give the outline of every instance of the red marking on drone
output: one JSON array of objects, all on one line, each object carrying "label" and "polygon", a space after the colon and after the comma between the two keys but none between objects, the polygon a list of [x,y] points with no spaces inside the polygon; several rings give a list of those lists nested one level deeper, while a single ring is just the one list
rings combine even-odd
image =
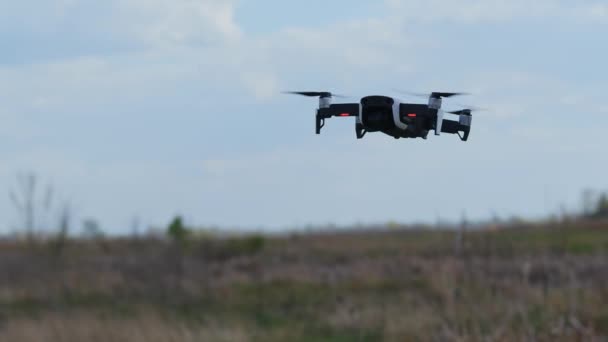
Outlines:
[{"label": "red marking on drone", "polygon": [[413,113],[411,113],[406,115],[409,117],[417,117],[417,114]]},{"label": "red marking on drone", "polygon": [[342,113],[338,115],[341,117],[347,117],[351,115],[348,113]]}]

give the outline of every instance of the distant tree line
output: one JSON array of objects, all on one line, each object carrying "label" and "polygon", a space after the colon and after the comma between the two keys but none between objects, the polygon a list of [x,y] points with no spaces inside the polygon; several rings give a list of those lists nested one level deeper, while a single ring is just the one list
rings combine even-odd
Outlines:
[{"label": "distant tree line", "polygon": [[[17,175],[15,183],[9,191],[9,197],[17,215],[17,220],[16,232],[26,237],[29,242],[34,242],[36,237],[47,237],[55,240],[55,247],[60,255],[72,233],[70,228],[73,220],[73,214],[70,202],[58,200],[55,189],[50,183],[43,184],[34,172],[25,172]],[[598,191],[587,189],[582,192],[580,209],[568,216],[575,219],[580,218],[592,220],[608,219],[608,191]],[[176,216],[167,226],[163,234],[173,245],[178,256],[188,249],[190,242],[198,240],[206,240],[206,236],[200,231],[187,227],[180,216]],[[260,236],[254,234],[245,238],[225,239],[222,251],[231,253],[255,253],[264,247],[264,239]],[[82,233],[80,237],[91,240],[104,240],[105,234],[97,220],[91,218],[87,218],[82,221]],[[135,220],[133,224],[133,237],[137,238],[139,234],[139,221]],[[388,227],[399,228],[398,223],[388,223]]]},{"label": "distant tree line", "polygon": [[607,218],[608,216],[608,194],[606,193],[602,193],[599,197],[597,201],[595,210],[592,213],[591,217],[596,218]]},{"label": "distant tree line", "polygon": [[608,192],[598,192],[588,189],[583,192],[582,205],[582,217],[589,219],[604,219],[608,218]]}]

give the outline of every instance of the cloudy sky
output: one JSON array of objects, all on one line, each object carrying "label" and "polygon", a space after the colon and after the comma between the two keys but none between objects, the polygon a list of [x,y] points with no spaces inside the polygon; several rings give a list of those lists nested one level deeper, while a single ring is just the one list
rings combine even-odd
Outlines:
[{"label": "cloudy sky", "polygon": [[[8,195],[19,172],[34,171],[42,183],[52,183],[59,199],[71,202],[75,224],[87,217],[96,217],[107,231],[125,232],[135,216],[143,225],[164,224],[175,214],[183,214],[192,224],[276,229],[312,224],[400,221],[407,222],[459,218],[464,210],[471,218],[517,215],[536,217],[557,211],[562,204],[576,210],[582,188],[607,189],[608,67],[608,3],[602,0],[563,1],[555,0],[451,0],[321,1],[291,2],[275,0],[28,0],[16,1],[0,0],[0,223],[5,233],[20,225]],[[321,136],[314,135],[314,100],[280,95],[284,89],[337,91],[356,97],[372,94],[400,96],[407,101],[425,101],[397,94],[394,89],[417,91],[469,91],[475,95],[450,101],[454,109],[462,102],[492,109],[475,115],[470,142],[462,144],[456,136],[430,137],[428,141],[397,140],[376,133],[357,142],[352,119],[331,119]]]}]

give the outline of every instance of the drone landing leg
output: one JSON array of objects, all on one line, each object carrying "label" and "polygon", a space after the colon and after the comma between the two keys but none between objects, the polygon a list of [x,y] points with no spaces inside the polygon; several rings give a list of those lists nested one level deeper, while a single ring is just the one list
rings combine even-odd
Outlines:
[{"label": "drone landing leg", "polygon": [[362,124],[361,123],[357,123],[356,126],[356,133],[357,139],[362,139],[365,135],[367,132],[364,128]]},{"label": "drone landing leg", "polygon": [[316,116],[316,134],[320,134],[321,133],[321,129],[325,126],[325,119],[323,118],[318,114]]}]

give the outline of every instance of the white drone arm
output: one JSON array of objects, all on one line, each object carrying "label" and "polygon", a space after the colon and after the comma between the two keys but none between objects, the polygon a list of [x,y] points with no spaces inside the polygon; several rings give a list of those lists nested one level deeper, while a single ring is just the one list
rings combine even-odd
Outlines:
[{"label": "white drone arm", "polygon": [[437,112],[437,118],[435,131],[435,135],[439,136],[442,130],[442,129],[444,114],[445,114],[443,110],[440,107]]},{"label": "white drone arm", "polygon": [[442,100],[441,96],[435,93],[432,93],[429,99],[429,103],[428,106],[429,108],[437,110],[437,115],[435,129],[435,135],[440,135],[442,127],[444,114],[443,110],[441,108],[442,104]]}]

